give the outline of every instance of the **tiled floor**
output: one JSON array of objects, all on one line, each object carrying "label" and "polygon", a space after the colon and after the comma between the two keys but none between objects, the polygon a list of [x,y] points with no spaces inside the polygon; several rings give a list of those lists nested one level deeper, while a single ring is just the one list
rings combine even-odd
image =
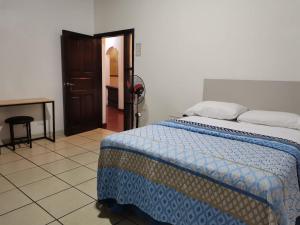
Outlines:
[{"label": "tiled floor", "polygon": [[123,131],[124,129],[124,112],[121,111],[117,109],[110,106],[108,106],[106,107],[107,123],[107,129],[112,130],[118,132]]},{"label": "tiled floor", "polygon": [[0,225],[57,225],[61,224],[70,225],[141,225],[146,223],[132,216],[126,215],[116,215],[111,213],[104,207],[100,210],[96,208],[96,202],[97,198],[96,189],[96,178],[97,162],[99,154],[99,144],[102,139],[113,132],[103,129],[99,129],[68,137],[60,137],[55,144],[46,140],[34,141],[32,150],[25,147],[19,148],[14,152],[3,148],[0,157]]}]

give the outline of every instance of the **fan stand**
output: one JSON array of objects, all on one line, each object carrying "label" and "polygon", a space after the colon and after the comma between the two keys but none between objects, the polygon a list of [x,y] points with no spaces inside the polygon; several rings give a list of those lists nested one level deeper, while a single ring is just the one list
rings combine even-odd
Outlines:
[{"label": "fan stand", "polygon": [[138,105],[138,100],[141,96],[142,95],[137,95],[136,106],[136,111],[135,115],[136,121],[136,128],[140,127],[139,126],[139,118],[141,117],[141,113],[137,110],[140,109],[138,107],[139,103]]}]

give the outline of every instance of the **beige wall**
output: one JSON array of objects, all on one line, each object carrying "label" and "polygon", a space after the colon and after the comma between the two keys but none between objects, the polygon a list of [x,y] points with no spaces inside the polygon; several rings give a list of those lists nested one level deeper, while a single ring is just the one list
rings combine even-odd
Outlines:
[{"label": "beige wall", "polygon": [[211,0],[110,0],[95,0],[95,32],[101,32],[131,28],[135,28],[136,34],[136,42],[142,43],[142,56],[135,58],[135,72],[144,78],[147,88],[147,92],[144,117],[147,122],[164,119],[173,112],[181,112],[189,106],[202,99],[203,78],[219,78],[269,80],[300,80],[300,1],[294,0],[229,0],[225,1]]},{"label": "beige wall", "polygon": [[[94,33],[94,9],[93,0],[0,0],[0,99],[47,97],[55,99],[56,105],[56,124],[57,130],[63,130],[62,86],[60,39],[61,30],[63,29],[90,34]],[[0,109],[0,139],[8,137],[7,126],[3,126],[3,122],[6,117],[13,115],[27,114],[34,115],[36,120],[41,120],[40,113],[42,107],[27,107],[7,109]],[[38,133],[42,131],[42,125],[39,121],[33,124],[33,133]]]},{"label": "beige wall", "polygon": [[[0,0],[0,99],[43,97],[55,98],[56,104],[56,122],[57,130],[63,130],[60,36],[62,28],[88,34],[130,28],[136,28],[136,42],[142,43],[142,56],[134,58],[136,73],[143,77],[147,86],[147,92],[144,117],[144,123],[164,119],[173,112],[180,112],[192,104],[202,99],[203,78],[215,78],[279,80],[300,80],[300,0],[229,0],[225,1],[209,0],[95,0],[95,6],[91,0]],[[34,123],[33,133],[40,133],[42,130],[40,106],[0,109],[0,139],[7,137],[7,126],[3,126],[4,119],[11,115],[25,114],[33,115],[38,122]]]}]

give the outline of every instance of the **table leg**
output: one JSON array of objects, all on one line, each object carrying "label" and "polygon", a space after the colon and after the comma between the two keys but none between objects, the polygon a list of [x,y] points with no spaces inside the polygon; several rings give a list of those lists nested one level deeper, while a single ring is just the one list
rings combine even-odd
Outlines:
[{"label": "table leg", "polygon": [[44,132],[44,137],[46,138],[47,137],[46,132],[46,103],[43,103],[43,118]]},{"label": "table leg", "polygon": [[52,105],[52,110],[53,124],[53,142],[55,142],[55,104],[53,100]]},{"label": "table leg", "polygon": [[15,149],[15,141],[14,137],[15,139],[14,134],[14,127],[11,123],[10,126],[10,132],[11,140],[11,144],[13,148],[14,151]]}]

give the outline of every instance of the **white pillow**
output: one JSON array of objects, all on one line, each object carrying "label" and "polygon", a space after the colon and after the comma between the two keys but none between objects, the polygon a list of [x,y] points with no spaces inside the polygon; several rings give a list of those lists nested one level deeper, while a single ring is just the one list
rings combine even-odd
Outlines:
[{"label": "white pillow", "polygon": [[300,131],[300,115],[291,113],[283,112],[271,111],[253,110],[244,113],[238,117],[238,121],[241,122],[245,122],[249,123],[265,125],[269,126],[280,127],[295,129],[299,129]]},{"label": "white pillow", "polygon": [[230,120],[234,120],[241,114],[247,111],[248,109],[244,106],[234,103],[223,102],[211,101],[203,101],[186,110],[184,114],[184,115],[189,116],[199,116],[217,119]]}]

